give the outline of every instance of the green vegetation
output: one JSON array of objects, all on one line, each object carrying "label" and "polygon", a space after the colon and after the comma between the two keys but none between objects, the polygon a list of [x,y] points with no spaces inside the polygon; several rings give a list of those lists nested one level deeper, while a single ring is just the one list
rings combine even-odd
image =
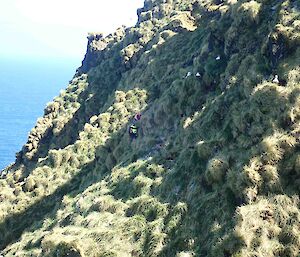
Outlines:
[{"label": "green vegetation", "polygon": [[[265,0],[238,1],[198,0],[174,1],[146,0],[143,8],[138,10],[139,19],[135,28],[119,28],[114,34],[104,37],[100,34],[89,34],[88,50],[82,65],[68,85],[45,109],[45,113],[30,133],[27,143],[17,155],[16,163],[6,169],[7,175],[0,179],[0,248],[4,256],[62,256],[102,257],[106,256],[247,257],[298,257],[300,249],[300,202],[299,198],[300,153],[299,149],[300,117],[300,48],[299,3],[292,0]],[[136,112],[143,113],[139,125],[141,130],[137,139],[130,141],[127,131]],[[279,75],[280,84],[273,80],[275,74]]]}]

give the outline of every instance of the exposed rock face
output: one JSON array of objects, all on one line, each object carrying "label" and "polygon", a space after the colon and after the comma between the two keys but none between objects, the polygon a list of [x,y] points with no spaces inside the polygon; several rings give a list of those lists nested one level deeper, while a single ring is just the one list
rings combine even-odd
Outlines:
[{"label": "exposed rock face", "polygon": [[[0,181],[0,248],[3,256],[80,256],[84,257],[117,256],[159,256],[240,257],[248,256],[271,257],[298,257],[300,246],[300,212],[299,208],[300,160],[299,142],[300,128],[300,34],[298,1],[229,0],[225,1],[209,0],[146,0],[143,8],[139,9],[137,25],[131,28],[122,27],[112,34],[105,37],[99,33],[89,33],[87,52],[81,66],[67,87],[45,109],[44,116],[38,120],[14,165],[5,170],[6,175]],[[138,128],[138,139],[130,139],[128,129],[134,123]],[[134,120],[135,113],[142,113],[139,121]]]},{"label": "exposed rock face", "polygon": [[87,51],[84,59],[80,68],[80,72],[85,73],[91,68],[97,65],[101,60],[106,58],[105,55],[106,49],[109,44],[113,44],[121,40],[125,34],[124,27],[120,27],[115,33],[110,35],[107,37],[103,37],[103,34],[91,33],[88,36],[88,42]]}]

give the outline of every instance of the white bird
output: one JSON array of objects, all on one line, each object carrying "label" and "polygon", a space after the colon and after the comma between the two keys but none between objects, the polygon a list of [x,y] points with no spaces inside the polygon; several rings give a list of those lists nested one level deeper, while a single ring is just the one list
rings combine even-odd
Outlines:
[{"label": "white bird", "polygon": [[218,55],[216,58],[216,60],[220,60],[222,58]]},{"label": "white bird", "polygon": [[275,75],[275,76],[272,82],[275,83],[279,84],[279,80],[278,75]]},{"label": "white bird", "polygon": [[196,77],[201,77],[201,76],[199,72],[197,72],[196,75]]},{"label": "white bird", "polygon": [[188,72],[186,76],[187,79],[189,77],[193,74],[190,72]]}]

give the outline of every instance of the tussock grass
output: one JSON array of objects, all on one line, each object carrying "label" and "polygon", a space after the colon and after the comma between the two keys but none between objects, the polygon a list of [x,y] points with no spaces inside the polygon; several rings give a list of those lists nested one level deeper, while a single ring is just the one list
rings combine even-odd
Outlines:
[{"label": "tussock grass", "polygon": [[[300,164],[299,151],[300,114],[299,89],[299,14],[295,1],[284,1],[274,9],[275,1],[166,1],[147,1],[139,12],[139,21],[134,28],[121,28],[109,36],[90,34],[87,54],[80,68],[65,90],[46,106],[43,117],[38,120],[16,161],[5,178],[0,179],[0,248],[5,256],[158,256],[217,256],[224,257],[259,256],[264,257],[297,256],[300,248],[299,207]],[[128,128],[137,112],[142,112],[142,119],[136,123],[140,129],[138,139],[129,141]],[[275,73],[287,83],[273,83]],[[186,78],[188,71],[193,74]]]}]

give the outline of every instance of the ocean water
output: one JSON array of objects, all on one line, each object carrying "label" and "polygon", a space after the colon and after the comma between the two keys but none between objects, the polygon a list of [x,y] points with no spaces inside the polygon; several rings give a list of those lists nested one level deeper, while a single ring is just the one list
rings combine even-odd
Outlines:
[{"label": "ocean water", "polygon": [[36,122],[37,118],[42,116],[44,108],[54,97],[58,95],[60,90],[66,87],[68,83],[72,78],[75,73],[76,69],[80,64],[79,60],[63,59],[38,59],[30,60],[14,58],[0,58],[0,170],[4,168],[15,160],[15,153],[21,150],[22,146],[26,143],[29,131],[33,128]]}]

